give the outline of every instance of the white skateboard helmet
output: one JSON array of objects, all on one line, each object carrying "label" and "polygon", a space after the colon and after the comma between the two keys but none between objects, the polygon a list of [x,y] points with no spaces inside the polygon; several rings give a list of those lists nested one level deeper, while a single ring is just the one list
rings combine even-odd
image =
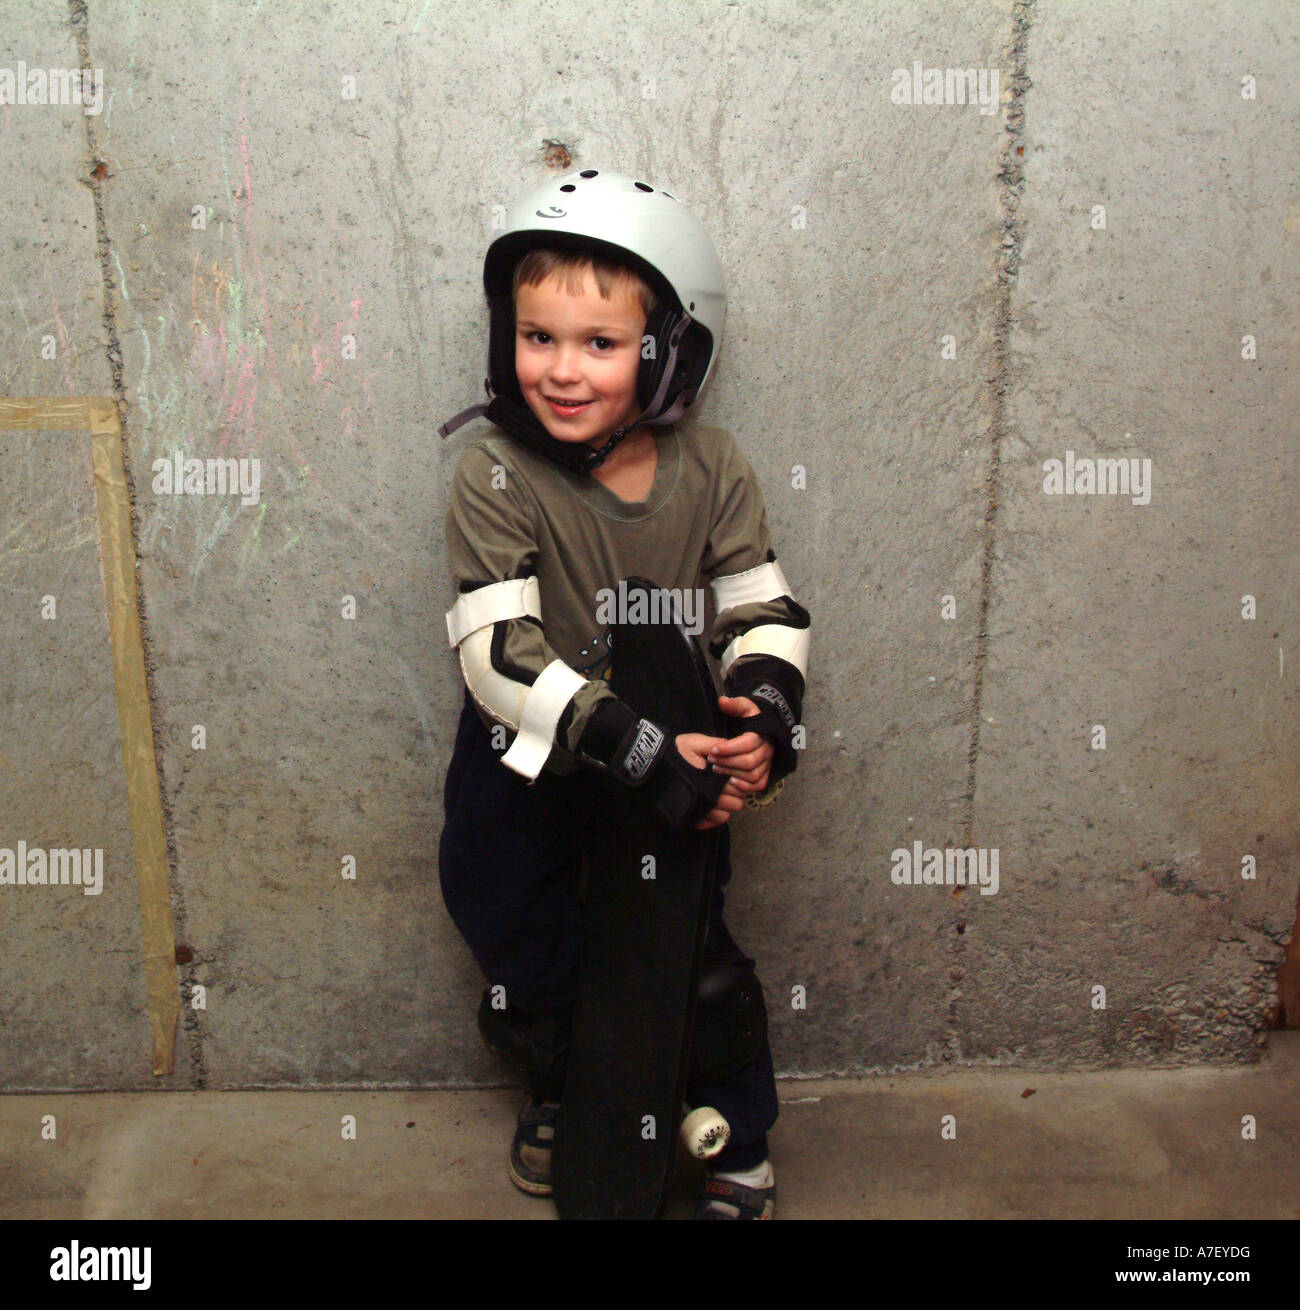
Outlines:
[{"label": "white skateboard helmet", "polygon": [[[699,395],[710,376],[722,342],[725,317],[725,285],[722,267],[706,229],[675,196],[625,175],[586,168],[551,181],[516,203],[507,214],[505,229],[492,243],[485,258],[484,283],[490,309],[489,377],[485,385],[491,402],[466,409],[439,429],[444,438],[475,415],[482,414],[575,472],[591,472],[628,430],[640,425],[674,423]],[[653,358],[641,360],[635,393],[643,412],[634,422],[618,430],[600,451],[553,439],[522,398],[515,371],[515,330],[512,282],[516,263],[527,251],[541,247],[603,255],[628,265],[651,286],[659,302],[644,331],[656,341]]]}]

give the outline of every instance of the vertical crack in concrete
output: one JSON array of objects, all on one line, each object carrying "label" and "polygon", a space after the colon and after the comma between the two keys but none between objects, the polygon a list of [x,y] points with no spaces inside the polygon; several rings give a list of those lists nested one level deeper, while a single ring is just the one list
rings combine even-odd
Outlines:
[{"label": "vertical crack in concrete", "polygon": [[[963,846],[975,845],[974,823],[983,708],[984,674],[988,651],[988,631],[995,554],[1003,440],[1007,433],[1007,397],[1012,384],[1011,335],[1014,323],[1011,298],[1018,277],[1024,228],[1017,210],[1025,187],[1024,152],[1025,96],[1032,83],[1027,72],[1028,46],[1037,0],[1018,0],[1013,4],[1011,36],[1002,61],[1010,70],[1010,96],[1004,107],[1004,129],[998,160],[999,245],[996,254],[997,278],[993,338],[994,371],[991,380],[990,454],[985,483],[984,545],[981,563],[970,739],[967,758],[967,782],[964,797]],[[965,893],[959,888],[954,909],[945,1062],[961,1060],[962,1038],[958,1011],[965,971]]]},{"label": "vertical crack in concrete", "polygon": [[[112,177],[104,158],[94,115],[82,115],[86,130],[89,155],[86,176],[81,179],[92,193],[103,295],[101,320],[107,343],[106,353],[112,380],[113,398],[120,422],[133,549],[139,541],[140,529],[136,507],[136,488],[131,465],[123,359],[117,321],[117,283],[113,273],[105,207],[104,184]],[[178,945],[186,941],[187,917],[183,894],[176,873],[178,862],[171,808],[165,787],[158,728],[160,717],[154,698],[153,673],[155,666],[144,595],[137,570],[137,610],[143,648],[155,760],[158,777],[171,892],[174,929]],[[207,1079],[197,1012],[182,1003],[181,1013],[190,1072],[188,1081],[196,1088],[206,1087]],[[86,0],[69,0],[70,24],[74,32],[80,69],[92,69]],[[194,982],[192,963],[181,971],[182,993],[187,992]]]},{"label": "vertical crack in concrete", "polygon": [[988,648],[988,627],[994,563],[1003,440],[1007,432],[1007,396],[1012,384],[1011,335],[1013,326],[1012,297],[1021,259],[1023,224],[1017,213],[1024,186],[1024,97],[1031,84],[1027,74],[1027,48],[1036,0],[1017,0],[1013,10],[1013,36],[1006,57],[1012,68],[1010,80],[1011,97],[1005,108],[1005,128],[998,164],[998,205],[1001,217],[993,341],[994,364],[989,463],[986,477],[985,536],[981,566],[971,739],[968,751],[966,810],[963,826],[966,844],[973,844],[973,833],[976,779],[981,737],[984,674]]}]

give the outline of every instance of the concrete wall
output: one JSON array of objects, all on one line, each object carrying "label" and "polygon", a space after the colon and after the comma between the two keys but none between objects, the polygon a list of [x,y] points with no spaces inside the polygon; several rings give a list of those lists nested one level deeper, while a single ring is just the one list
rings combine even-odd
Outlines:
[{"label": "concrete wall", "polygon": [[[473,1030],[480,975],[442,908],[435,872],[441,789],[462,691],[441,622],[451,597],[442,542],[447,483],[465,433],[441,443],[436,424],[480,397],[487,337],[479,274],[494,211],[551,174],[542,142],[564,142],[574,163],[638,174],[686,199],[713,232],[730,284],[727,342],[701,417],[734,430],[762,478],[781,566],[816,624],[804,762],[775,808],[736,821],[731,928],[761,964],[778,1071],[810,1074],[990,1062],[1054,1067],[1253,1060],[1264,1043],[1297,892],[1297,375],[1296,26],[1291,4],[641,2],[598,11],[580,3],[188,4],[4,0],[0,67],[101,67],[105,104],[1,107],[0,267],[7,306],[0,366],[5,395],[115,394],[125,424],[156,735],[184,1004],[172,1075],[152,1076],[140,926],[86,434],[0,431],[0,624],[10,656],[0,686],[0,847],[74,845],[105,851],[104,891],[0,885],[0,1088],[472,1085],[501,1078]],[[997,894],[891,881],[891,853],[913,844],[998,849]],[[260,459],[260,500],[158,495],[150,466],[176,454]],[[1150,460],[1151,498],[1045,494],[1043,462],[1067,455]],[[893,69],[997,69],[998,105],[894,104]]]}]

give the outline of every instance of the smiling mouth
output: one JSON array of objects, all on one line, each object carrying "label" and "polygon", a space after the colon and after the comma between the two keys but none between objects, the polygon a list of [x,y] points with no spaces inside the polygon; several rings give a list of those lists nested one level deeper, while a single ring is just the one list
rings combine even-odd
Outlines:
[{"label": "smiling mouth", "polygon": [[545,396],[547,400],[555,404],[567,407],[573,407],[594,403],[590,400],[574,400],[561,398],[550,396]]}]

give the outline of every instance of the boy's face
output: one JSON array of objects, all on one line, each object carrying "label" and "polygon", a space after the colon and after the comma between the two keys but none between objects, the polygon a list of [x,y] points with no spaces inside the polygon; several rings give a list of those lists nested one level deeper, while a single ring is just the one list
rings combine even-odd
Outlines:
[{"label": "boy's face", "polygon": [[[529,406],[551,435],[562,441],[600,446],[616,428],[635,418],[640,409],[635,394],[645,316],[638,297],[625,279],[615,283],[609,300],[601,297],[592,269],[585,268],[582,295],[570,295],[559,275],[552,275],[536,286],[521,285],[516,296],[516,371],[521,391]],[[575,408],[554,402],[585,402]]]}]

